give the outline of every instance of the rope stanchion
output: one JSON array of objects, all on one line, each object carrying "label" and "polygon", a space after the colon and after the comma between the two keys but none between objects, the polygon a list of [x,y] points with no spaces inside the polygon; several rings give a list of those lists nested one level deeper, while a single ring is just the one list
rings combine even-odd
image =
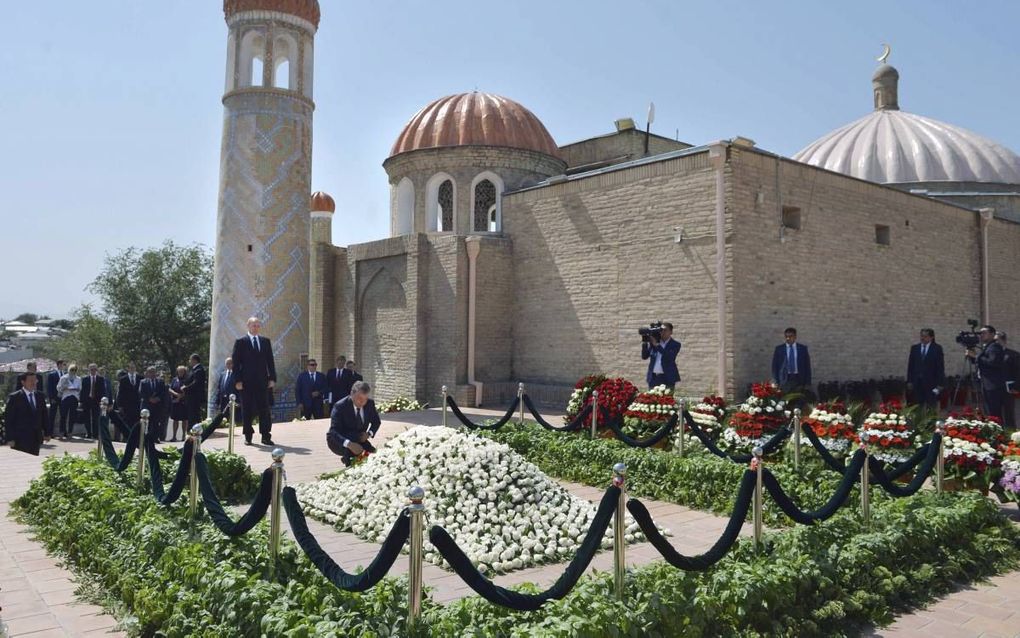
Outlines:
[{"label": "rope stanchion", "polygon": [[659,552],[666,561],[675,568],[687,571],[705,571],[723,558],[737,541],[751,505],[756,481],[756,472],[747,469],[741,479],[730,520],[719,539],[705,553],[694,556],[686,556],[679,553],[659,531],[643,503],[634,499],[628,500],[627,507],[647,539]]},{"label": "rope stanchion", "polygon": [[[108,415],[109,405],[109,399],[105,396],[101,398],[100,405],[100,416],[98,425],[99,429],[104,430],[107,437],[109,437],[109,419]],[[101,457],[103,453],[102,438],[101,434],[97,432],[97,454]]]},{"label": "rope stanchion", "polygon": [[855,454],[840,483],[831,498],[817,510],[811,511],[801,510],[784,491],[775,476],[767,468],[763,472],[763,483],[780,509],[790,518],[799,524],[810,525],[829,519],[844,505],[854,486],[866,461],[866,454],[859,449]]},{"label": "rope stanchion", "polygon": [[885,471],[881,462],[874,458],[870,459],[868,470],[872,478],[871,482],[877,483],[889,494],[895,497],[904,497],[913,495],[922,487],[934,468],[938,458],[942,458],[940,451],[943,446],[943,435],[937,432],[927,447],[927,453],[911,482],[905,486],[895,485],[893,476]]},{"label": "rope stanchion", "polygon": [[626,544],[625,535],[626,523],[625,519],[626,507],[626,464],[621,462],[614,465],[613,470],[613,480],[612,485],[619,489],[618,502],[614,514],[613,526],[614,538],[614,590],[617,601],[624,601],[625,592],[626,560]]},{"label": "rope stanchion", "polygon": [[281,538],[281,516],[282,492],[285,476],[283,462],[286,452],[281,448],[273,448],[272,457],[273,462],[270,469],[272,473],[272,491],[270,505],[269,560],[269,571],[270,575],[274,574],[277,565]]},{"label": "rope stanchion", "polygon": [[[169,491],[164,492],[162,471],[160,467],[158,457],[150,453],[147,458],[149,464],[151,488],[156,501],[161,505],[168,506],[177,501],[183,493],[186,481],[193,475],[191,460],[193,444],[190,438],[185,444],[183,453]],[[154,449],[154,441],[152,437],[147,437],[147,449]]]},{"label": "rope stanchion", "polygon": [[465,415],[460,410],[452,396],[446,395],[446,403],[450,408],[456,418],[468,428],[476,430],[496,430],[502,427],[514,417],[520,398],[516,398],[503,416],[497,422],[487,425],[476,424]]},{"label": "rope stanchion", "polygon": [[195,456],[199,487],[203,498],[203,503],[213,522],[225,535],[233,537],[240,536],[251,530],[266,514],[269,508],[272,494],[273,476],[273,468],[268,468],[263,472],[259,489],[247,512],[236,522],[230,519],[227,515],[215,492],[209,473],[208,462],[203,453]]},{"label": "rope stanchion", "polygon": [[939,436],[939,450],[936,462],[936,494],[941,497],[944,493],[944,480],[945,466],[944,462],[945,458],[944,447],[944,422],[940,420],[936,422],[936,432]]},{"label": "rope stanchion", "polygon": [[229,454],[234,454],[234,444],[236,425],[236,413],[237,395],[233,393],[229,395],[229,419],[227,449]]},{"label": "rope stanchion", "polygon": [[[686,432],[686,418],[680,418],[677,422],[678,431],[677,444],[677,453],[680,458],[684,457]],[[678,407],[678,414],[682,415],[686,415],[686,399],[682,398],[679,402]]]},{"label": "rope stanchion", "polygon": [[597,436],[598,419],[600,411],[598,408],[598,390],[593,390],[591,394],[592,399],[591,404],[593,407],[591,414],[591,440],[595,440]]},{"label": "rope stanchion", "polygon": [[345,591],[364,592],[376,585],[385,576],[397,559],[409,535],[410,520],[406,510],[399,515],[383,543],[379,552],[367,568],[357,574],[352,574],[345,571],[323,550],[308,528],[306,519],[293,488],[288,486],[282,490],[282,502],[295,539],[308,558],[320,573],[336,587]]},{"label": "rope stanchion", "polygon": [[418,622],[421,614],[423,591],[423,545],[424,507],[423,503],[425,492],[421,486],[412,486],[408,491],[409,504],[407,508],[409,523],[409,563],[408,578],[409,582],[408,601],[408,625],[413,626]]},{"label": "rope stanchion", "polygon": [[871,463],[871,458],[867,447],[868,435],[862,435],[860,449],[864,455],[865,462],[861,469],[860,478],[860,503],[862,520],[866,526],[870,525],[871,516],[870,509],[870,481],[869,470]]},{"label": "rope stanchion", "polygon": [[[135,429],[137,435],[133,437],[136,443],[143,442],[149,433],[149,425],[150,413],[146,408],[141,411],[141,419],[139,424]],[[138,462],[136,478],[136,487],[140,492],[143,488],[144,482],[144,465],[145,449],[144,444],[138,446]],[[127,448],[124,455],[127,456]],[[130,438],[128,445],[130,446]]]},{"label": "rope stanchion", "polygon": [[565,570],[551,587],[539,594],[526,594],[498,586],[479,572],[445,529],[434,525],[429,532],[430,540],[450,566],[471,589],[490,602],[519,611],[534,611],[550,600],[562,598],[572,589],[587,568],[599,547],[619,501],[619,488],[611,486],[604,494],[591,524],[578,551]]},{"label": "rope stanchion", "polygon": [[763,460],[762,462],[763,450],[759,446],[753,449],[753,457],[750,466],[755,476],[755,485],[753,497],[753,532],[755,549],[760,552],[763,548]]},{"label": "rope stanchion", "polygon": [[793,450],[794,464],[794,470],[799,473],[800,469],[801,443],[801,433],[802,427],[800,407],[793,410],[793,439],[794,446]]},{"label": "rope stanchion", "polygon": [[679,419],[678,415],[674,414],[662,428],[648,438],[643,440],[634,439],[622,431],[617,421],[607,419],[606,426],[613,432],[617,439],[631,447],[642,448],[647,448],[653,446],[668,436],[673,430]]},{"label": "rope stanchion", "polygon": [[517,397],[520,411],[519,418],[519,425],[523,426],[525,422],[525,418],[524,411],[525,407],[523,401],[523,397],[525,393],[524,388],[524,383],[520,382],[518,386]]},{"label": "rope stanchion", "polygon": [[539,412],[529,396],[525,393],[522,397],[523,404],[531,413],[535,421],[544,428],[552,431],[561,432],[572,432],[580,430],[583,426],[585,420],[592,411],[592,404],[587,404],[573,420],[567,425],[558,427],[553,425],[544,419]]},{"label": "rope stanchion", "polygon": [[197,455],[201,453],[202,431],[202,427],[196,424],[191,429],[190,435],[185,443],[186,448],[191,443],[191,454],[183,453],[181,459],[181,464],[190,464],[191,468],[189,480],[189,513],[191,521],[196,518],[199,492],[198,485],[198,474],[195,467]]},{"label": "rope stanchion", "polygon": [[442,423],[443,427],[448,427],[447,418],[447,412],[448,408],[447,404],[448,394],[448,389],[446,385],[442,385],[442,394],[443,398],[442,403]]}]

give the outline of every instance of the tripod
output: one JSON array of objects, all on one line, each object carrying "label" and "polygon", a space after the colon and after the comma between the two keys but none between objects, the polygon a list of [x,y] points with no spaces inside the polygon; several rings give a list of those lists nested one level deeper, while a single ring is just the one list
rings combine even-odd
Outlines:
[{"label": "tripod", "polygon": [[[950,408],[954,405],[966,407],[979,407],[983,404],[977,383],[976,364],[974,360],[964,357],[963,360],[963,371],[958,377],[954,388],[950,397]],[[961,390],[964,394],[961,402],[960,394]]]}]

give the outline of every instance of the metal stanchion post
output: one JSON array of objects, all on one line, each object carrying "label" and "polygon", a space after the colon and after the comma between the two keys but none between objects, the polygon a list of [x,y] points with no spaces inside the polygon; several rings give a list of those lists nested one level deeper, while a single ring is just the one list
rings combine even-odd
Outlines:
[{"label": "metal stanchion post", "polygon": [[191,458],[187,460],[183,459],[180,462],[190,462],[189,485],[189,510],[190,516],[193,520],[197,515],[198,492],[198,482],[196,462],[197,457],[200,451],[202,427],[197,424],[191,427],[190,434],[193,446]]},{"label": "metal stanchion post", "polygon": [[626,475],[627,465],[621,462],[613,465],[613,484],[620,489],[617,506],[614,516],[613,528],[614,532],[614,586],[616,598],[620,601],[624,600],[626,561],[625,531],[626,495]]},{"label": "metal stanchion post", "polygon": [[140,422],[136,427],[138,430],[137,434],[138,436],[137,454],[138,458],[136,486],[140,492],[144,483],[144,470],[145,448],[146,435],[148,431],[150,412],[146,409],[142,409],[140,415]]},{"label": "metal stanchion post", "polygon": [[445,384],[442,387],[442,425],[447,428],[447,412],[448,408],[447,403],[448,392],[448,388]]},{"label": "metal stanchion post", "polygon": [[[109,437],[109,420],[108,422],[109,399],[104,396],[100,402],[100,416],[98,428],[106,428],[106,433]],[[97,452],[101,460],[103,456],[102,445],[102,436],[97,428]]]},{"label": "metal stanchion post", "polygon": [[419,486],[414,486],[409,489],[407,494],[410,502],[408,508],[410,518],[409,551],[409,586],[408,625],[413,626],[419,620],[422,604],[423,520],[425,507],[422,503],[425,495],[424,489]]},{"label": "metal stanchion post", "polygon": [[228,435],[227,448],[228,453],[233,454],[234,452],[235,425],[237,395],[233,393],[229,396],[229,424],[227,430]]},{"label": "metal stanchion post", "polygon": [[523,425],[525,420],[524,411],[524,402],[523,398],[524,392],[524,383],[519,383],[517,394],[518,398],[520,415],[519,419],[520,425]]},{"label": "metal stanchion post", "polygon": [[861,511],[862,520],[866,525],[870,524],[870,490],[869,486],[870,480],[870,471],[869,464],[870,458],[867,446],[867,435],[861,435],[861,448],[865,453],[865,461],[861,471],[860,495]]},{"label": "metal stanchion post", "polygon": [[753,534],[756,550],[760,551],[763,547],[763,482],[762,477],[763,463],[762,459],[763,451],[761,447],[755,447],[753,450],[753,458],[751,464],[751,469],[755,471],[756,478],[753,502]]},{"label": "metal stanchion post", "polygon": [[686,399],[681,399],[678,404],[678,428],[677,451],[678,456],[682,458],[684,454],[686,425],[685,421],[686,405]]},{"label": "metal stanchion post", "polygon": [[801,444],[802,427],[801,420],[801,410],[798,408],[793,411],[794,458],[794,470],[799,472],[800,468]]},{"label": "metal stanchion post", "polygon": [[283,460],[285,456],[284,450],[276,447],[272,452],[272,460],[273,480],[271,502],[270,535],[269,539],[270,561],[269,570],[271,575],[275,571],[281,540],[281,510],[282,500],[281,495],[285,479]]},{"label": "metal stanchion post", "polygon": [[938,455],[936,461],[936,491],[939,496],[943,495],[944,491],[944,473],[945,469],[944,464],[944,438],[945,434],[944,429],[944,422],[940,420],[936,424],[936,432],[941,435],[940,438]]},{"label": "metal stanchion post", "polygon": [[591,431],[591,437],[593,441],[597,435],[598,419],[598,394],[597,390],[593,390],[592,393]]}]

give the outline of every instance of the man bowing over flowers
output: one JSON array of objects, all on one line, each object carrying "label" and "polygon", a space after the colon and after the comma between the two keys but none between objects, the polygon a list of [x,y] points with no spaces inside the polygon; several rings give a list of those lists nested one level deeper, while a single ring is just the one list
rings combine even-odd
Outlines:
[{"label": "man bowing over flowers", "polygon": [[375,452],[376,448],[368,441],[375,435],[381,425],[381,421],[374,402],[370,397],[371,389],[370,385],[363,381],[358,381],[353,384],[349,395],[335,403],[331,413],[331,424],[326,436],[327,444],[331,451],[340,456],[344,465],[350,466],[353,458],[360,456],[366,452]]}]

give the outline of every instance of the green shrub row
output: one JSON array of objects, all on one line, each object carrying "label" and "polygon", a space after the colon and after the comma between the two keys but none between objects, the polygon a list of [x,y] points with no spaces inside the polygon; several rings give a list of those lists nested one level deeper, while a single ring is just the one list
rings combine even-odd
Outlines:
[{"label": "green shrub row", "polygon": [[[509,446],[551,476],[596,487],[608,487],[613,465],[623,461],[627,466],[627,490],[633,496],[646,497],[725,515],[731,511],[739,481],[747,467],[712,455],[692,442],[683,457],[667,450],[631,448],[615,439],[601,438],[591,439],[585,434],[551,432],[529,421],[522,425],[510,423],[495,431],[484,431],[484,435]],[[769,463],[769,467],[779,480],[784,490],[804,509],[814,509],[824,503],[835,491],[841,476],[823,468],[820,462],[812,458],[813,450],[803,450],[804,462],[797,473],[789,462]],[[771,525],[789,525],[793,523],[767,497],[764,501],[765,522]],[[855,508],[859,497],[855,490],[845,507]],[[881,499],[878,488],[872,488],[874,498]]]},{"label": "green shrub row", "polygon": [[[209,462],[210,478],[217,495],[222,503],[239,503],[248,500],[258,489],[261,479],[261,471],[257,474],[250,468],[245,457],[216,449],[203,452]],[[168,483],[172,481],[181,455],[181,448],[165,448],[165,451],[171,453],[169,458],[160,461],[164,481]]]}]

